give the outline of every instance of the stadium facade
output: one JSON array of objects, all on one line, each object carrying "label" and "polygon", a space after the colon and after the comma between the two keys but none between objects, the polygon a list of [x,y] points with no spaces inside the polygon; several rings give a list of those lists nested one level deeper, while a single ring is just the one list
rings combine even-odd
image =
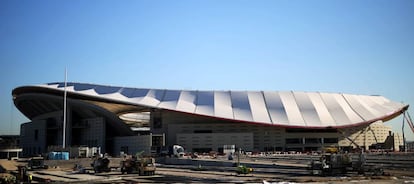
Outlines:
[{"label": "stadium facade", "polygon": [[[68,83],[65,91],[65,83],[48,83],[50,84],[17,87],[12,93],[15,106],[32,121],[21,125],[21,145],[24,155],[40,154],[62,146],[63,138],[64,91],[67,92],[65,147],[83,146],[99,147],[102,152],[118,156],[121,152],[132,154],[141,151],[149,153],[160,152],[163,147],[179,144],[185,147],[187,151],[196,152],[222,151],[224,145],[233,145],[246,151],[317,151],[327,147],[338,147],[345,150],[360,147],[367,149],[374,144],[387,142],[390,137],[400,137],[392,132],[383,123],[398,116],[408,109],[408,105],[392,101],[382,96],[373,96],[336,93],[281,91],[208,91],[152,89],[121,87],[79,83]],[[392,139],[393,150],[402,144],[401,138]]]}]

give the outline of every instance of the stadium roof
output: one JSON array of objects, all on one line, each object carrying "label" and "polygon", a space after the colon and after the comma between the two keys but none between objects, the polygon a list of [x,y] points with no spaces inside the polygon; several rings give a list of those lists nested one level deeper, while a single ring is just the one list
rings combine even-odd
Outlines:
[{"label": "stadium roof", "polygon": [[[67,83],[68,98],[82,100],[99,106],[119,115],[120,114],[140,109],[141,110],[159,109],[229,120],[241,122],[256,123],[277,126],[305,128],[337,128],[353,126],[381,121],[387,121],[407,110],[408,105],[393,101],[381,96],[373,96],[336,93],[308,92],[280,91],[214,91],[180,90],[153,89],[118,87],[79,83]],[[13,96],[17,107],[28,117],[32,118],[43,113],[31,110],[26,106],[17,103],[19,96],[26,94],[46,94],[58,96],[63,96],[64,83],[49,83],[49,84],[19,87],[13,90]]]}]

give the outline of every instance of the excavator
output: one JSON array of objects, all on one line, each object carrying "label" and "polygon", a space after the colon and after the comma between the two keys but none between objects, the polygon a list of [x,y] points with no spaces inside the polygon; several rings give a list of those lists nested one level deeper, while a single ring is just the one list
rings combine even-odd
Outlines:
[{"label": "excavator", "polygon": [[150,176],[155,174],[156,167],[155,164],[155,158],[151,157],[142,156],[142,152],[140,152],[135,155],[131,156],[131,155],[126,156],[125,159],[120,162],[121,172],[122,174],[126,173],[129,174],[134,173],[138,173],[139,175],[143,175]]},{"label": "excavator", "polygon": [[369,175],[383,175],[384,173],[383,169],[380,167],[367,166],[365,156],[364,150],[354,141],[342,131],[338,129],[338,132],[342,134],[342,136],[349,140],[351,144],[355,144],[359,152],[359,154],[356,160],[352,160],[352,158],[350,154],[346,152],[341,152],[338,148],[330,147],[324,148],[322,155],[319,158],[319,160],[312,160],[310,166],[311,174],[314,175],[331,176],[339,174],[345,174],[349,172],[357,172],[358,174]]}]

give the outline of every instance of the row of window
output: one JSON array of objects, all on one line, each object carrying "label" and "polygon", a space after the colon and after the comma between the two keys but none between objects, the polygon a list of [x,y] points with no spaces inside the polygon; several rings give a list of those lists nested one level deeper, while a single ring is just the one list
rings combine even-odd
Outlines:
[{"label": "row of window", "polygon": [[289,138],[285,139],[286,144],[314,144],[331,143],[338,143],[338,138],[304,138],[306,139],[300,138]]}]

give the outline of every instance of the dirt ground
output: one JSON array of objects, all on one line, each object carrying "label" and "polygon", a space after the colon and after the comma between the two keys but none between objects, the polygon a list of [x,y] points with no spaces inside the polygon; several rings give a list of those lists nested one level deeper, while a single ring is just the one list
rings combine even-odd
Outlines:
[{"label": "dirt ground", "polygon": [[364,183],[371,182],[383,184],[400,183],[407,183],[414,182],[414,177],[379,176],[374,177],[356,176],[343,176],[331,177],[309,176],[303,175],[294,177],[288,174],[275,174],[253,173],[245,175],[238,175],[234,172],[228,171],[196,171],[191,169],[177,168],[165,168],[161,166],[157,168],[156,176],[139,176],[136,174],[123,175],[118,171],[113,171],[106,173],[92,174],[70,174],[69,172],[55,171],[48,171],[42,176],[51,179],[60,183],[267,183],[341,183]]},{"label": "dirt ground", "polygon": [[157,174],[162,175],[166,178],[162,179],[164,181],[170,180],[174,182],[196,182],[219,183],[263,183],[267,182],[272,183],[365,183],[369,182],[380,183],[403,183],[414,182],[414,177],[407,177],[385,176],[374,176],[370,177],[362,176],[347,176],[325,177],[304,175],[302,176],[294,176],[282,174],[273,174],[253,173],[245,175],[238,175],[234,172],[226,172],[204,171],[195,171],[182,169],[158,168]]},{"label": "dirt ground", "polygon": [[[275,160],[274,158],[254,159],[242,159],[244,162],[252,165],[254,170],[251,174],[239,175],[235,173],[235,167],[231,166],[221,166],[220,163],[229,162],[224,159],[206,159],[216,161],[215,165],[178,165],[157,163],[157,168],[155,176],[140,176],[136,174],[121,174],[119,167],[120,158],[111,158],[110,166],[112,172],[102,173],[94,173],[90,165],[92,158],[72,159],[67,161],[51,160],[44,161],[50,168],[46,170],[41,170],[29,171],[34,177],[36,181],[44,182],[51,181],[61,183],[340,183],[362,183],[373,182],[382,184],[395,183],[414,183],[414,167],[399,167],[399,165],[384,168],[385,176],[363,176],[356,173],[349,173],[345,175],[329,176],[326,177],[310,175],[310,171],[307,169],[308,161],[302,159],[302,156],[292,158],[288,159],[284,158]],[[88,173],[80,174],[73,170],[74,164],[83,165]],[[23,162],[7,161],[2,161],[3,165],[11,169],[16,168],[12,165],[21,165]],[[403,163],[408,165],[414,161],[411,158]],[[189,159],[190,163],[197,161]]]},{"label": "dirt ground", "polygon": [[[355,173],[338,176],[314,176],[310,175],[305,164],[295,161],[290,160],[273,162],[268,162],[272,165],[264,165],[264,167],[256,167],[252,173],[244,175],[237,175],[234,167],[206,166],[202,166],[204,170],[196,170],[198,166],[188,165],[169,165],[157,164],[156,176],[138,176],[137,174],[123,175],[116,168],[117,164],[117,160],[111,160],[111,165],[114,167],[111,172],[107,173],[93,174],[93,170],[89,170],[90,174],[97,178],[93,178],[87,175],[81,176],[78,180],[66,182],[106,183],[194,183],[192,182],[201,183],[279,183],[364,183],[370,182],[381,183],[405,183],[414,182],[414,174],[413,170],[393,169],[385,169],[386,176],[362,176]],[[82,164],[88,168],[91,159],[79,159],[81,160],[59,163],[54,164],[60,165],[54,169],[69,173],[73,172],[72,168],[75,163]],[[258,165],[266,163],[266,161],[260,161]]]}]

